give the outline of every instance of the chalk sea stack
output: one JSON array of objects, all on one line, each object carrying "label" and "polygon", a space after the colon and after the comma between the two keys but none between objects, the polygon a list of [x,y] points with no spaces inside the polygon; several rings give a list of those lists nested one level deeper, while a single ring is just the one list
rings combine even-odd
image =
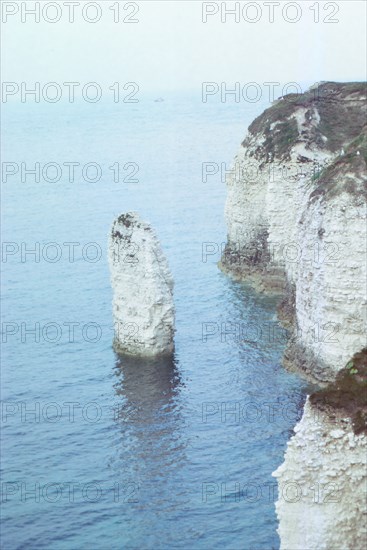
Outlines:
[{"label": "chalk sea stack", "polygon": [[159,241],[151,226],[140,218],[136,212],[121,214],[113,223],[109,238],[108,253],[113,293],[113,310],[115,334],[114,339],[114,348],[117,353],[135,355],[145,357],[151,357],[163,354],[171,354],[173,350],[174,322],[173,279]]}]

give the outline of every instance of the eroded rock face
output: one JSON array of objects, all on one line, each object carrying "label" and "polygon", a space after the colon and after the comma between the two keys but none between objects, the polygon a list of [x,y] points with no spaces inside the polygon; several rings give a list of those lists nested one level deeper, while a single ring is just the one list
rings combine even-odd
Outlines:
[{"label": "eroded rock face", "polygon": [[174,317],[173,288],[173,279],[159,242],[151,226],[142,220],[137,213],[127,213],[119,216],[114,222],[109,237],[109,261],[113,291],[113,311],[115,332],[114,347],[117,352],[150,357],[149,356],[173,353]]},{"label": "eroded rock face", "polygon": [[314,393],[306,403],[302,419],[295,429],[296,434],[289,442],[284,462],[273,475],[278,479],[279,497],[276,506],[282,550],[360,550],[366,546],[365,515],[367,437],[363,427],[366,417],[366,377],[362,380],[357,399],[351,392],[348,375],[360,377],[359,357],[366,341],[366,246],[367,242],[366,187],[367,137],[366,128],[366,83],[324,83],[300,95],[289,95],[276,102],[250,125],[248,134],[235,158],[233,171],[227,178],[227,199],[225,211],[228,231],[227,244],[221,262],[222,269],[238,278],[245,279],[259,289],[281,294],[279,317],[292,332],[284,357],[284,364],[323,386],[335,382],[321,393]]},{"label": "eroded rock face", "polygon": [[[285,363],[304,372],[312,381],[325,382],[332,380],[350,357],[365,345],[367,267],[366,262],[366,157],[367,153],[366,114],[366,87],[364,83],[326,83],[303,94],[285,96],[283,100],[276,102],[250,125],[248,134],[235,158],[235,169],[227,178],[227,199],[225,211],[228,230],[227,244],[221,263],[223,269],[239,278],[245,279],[261,290],[282,293],[293,305],[292,318],[293,334],[286,355]],[[294,295],[288,297],[289,289],[293,289]]]},{"label": "eroded rock face", "polygon": [[367,437],[365,433],[355,434],[349,419],[337,413],[322,411],[314,407],[307,400],[302,418],[295,428],[295,434],[288,443],[284,462],[272,475],[277,478],[279,498],[276,504],[276,510],[279,521],[278,531],[281,541],[281,550],[364,550],[366,546],[366,499]]}]

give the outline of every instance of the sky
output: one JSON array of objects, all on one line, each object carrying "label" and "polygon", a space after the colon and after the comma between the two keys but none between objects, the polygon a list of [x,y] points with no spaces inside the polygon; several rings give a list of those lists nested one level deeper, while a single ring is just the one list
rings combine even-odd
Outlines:
[{"label": "sky", "polygon": [[[366,76],[366,3],[362,1],[317,2],[313,1],[239,2],[240,21],[225,11],[235,7],[236,2],[204,2],[193,0],[119,2],[119,15],[116,1],[104,0],[86,8],[87,1],[74,2],[74,23],[69,22],[71,14],[67,1],[50,2],[45,0],[38,2],[2,2],[2,80],[16,82],[86,82],[95,81],[106,87],[116,82],[137,82],[142,90],[196,90],[205,82],[225,82],[228,87],[233,83],[300,82],[364,80]],[[35,16],[25,12],[24,7],[30,9],[39,3],[40,22],[35,22]],[[83,18],[83,12],[87,19],[101,18],[92,24]],[[135,23],[123,22],[124,18],[139,21]],[[203,14],[208,12],[207,21],[203,23]],[[275,9],[272,23],[270,10]],[[46,21],[60,17],[53,23]],[[120,21],[113,22],[118,14]]]}]

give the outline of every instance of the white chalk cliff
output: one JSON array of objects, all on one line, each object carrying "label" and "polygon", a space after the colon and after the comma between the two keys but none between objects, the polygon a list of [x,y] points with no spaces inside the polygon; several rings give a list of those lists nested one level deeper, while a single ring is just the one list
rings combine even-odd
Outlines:
[{"label": "white chalk cliff", "polygon": [[225,212],[228,230],[228,241],[221,265],[225,270],[253,282],[262,289],[270,288],[280,291],[285,291],[292,319],[297,351],[293,345],[292,359],[316,381],[329,381],[342,368],[353,354],[365,345],[367,267],[366,262],[366,88],[362,83],[350,84],[326,83],[299,96],[291,95],[277,102],[250,125],[248,134],[235,159],[236,168],[227,180],[228,193]]},{"label": "white chalk cliff", "polygon": [[366,452],[367,438],[364,433],[354,434],[349,418],[338,415],[332,419],[326,412],[316,410],[307,402],[304,409],[303,417],[294,429],[295,433],[288,444],[284,463],[272,474],[277,478],[279,498],[275,506],[279,520],[279,533],[281,541],[281,550],[365,550],[367,533],[366,512]]},{"label": "white chalk cliff", "polygon": [[[225,211],[228,230],[227,244],[220,264],[222,269],[237,278],[248,281],[261,290],[275,292],[280,296],[279,315],[292,333],[284,357],[285,365],[321,385],[332,384],[345,369],[351,358],[366,346],[366,280],[367,276],[366,247],[367,243],[366,182],[367,137],[366,128],[366,85],[362,83],[323,83],[300,95],[292,94],[277,101],[251,124],[234,162],[234,169],[227,179],[227,199]],[[336,431],[323,424],[316,426],[307,404],[303,417],[289,445],[284,464],[275,472],[280,482],[301,480],[302,486],[338,477],[344,492],[340,502],[323,506],[308,499],[290,504],[279,499],[277,509],[280,525],[281,548],[285,550],[349,550],[362,548],[366,541],[361,539],[361,526],[365,488],[360,481],[361,472],[366,466],[366,437],[355,433],[350,422],[341,422]],[[367,403],[358,400],[358,407],[366,411]],[[364,380],[358,391],[367,392]]]},{"label": "white chalk cliff", "polygon": [[173,280],[165,257],[160,244],[151,226],[147,223],[141,220],[137,213],[127,213],[119,216],[113,223],[109,238],[108,253],[113,293],[113,310],[115,334],[114,347],[117,352],[149,357],[173,352],[174,321]]}]

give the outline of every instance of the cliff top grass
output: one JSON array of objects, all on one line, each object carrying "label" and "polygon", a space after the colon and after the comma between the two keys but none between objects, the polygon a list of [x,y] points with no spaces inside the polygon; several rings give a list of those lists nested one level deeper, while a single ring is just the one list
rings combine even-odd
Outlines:
[{"label": "cliff top grass", "polygon": [[[340,83],[332,82],[326,82],[313,86],[303,94],[289,94],[276,101],[249,125],[249,133],[253,136],[265,136],[265,142],[254,154],[259,158],[268,159],[270,154],[279,159],[285,159],[289,157],[290,148],[299,140],[305,141],[308,147],[314,145],[323,150],[327,150],[334,153],[353,140],[361,131],[366,121],[366,100],[367,84],[363,82]],[[297,122],[293,115],[301,108],[305,109],[309,119],[307,136],[301,136],[298,131]],[[320,121],[315,120],[312,114],[316,108]],[[242,143],[243,147],[247,145],[247,138]]]},{"label": "cliff top grass", "polygon": [[367,347],[355,354],[352,359],[348,362],[345,368],[338,372],[337,376],[334,382],[325,388],[314,393],[310,397],[310,403],[320,410],[331,412],[338,411],[352,420],[353,429],[355,434],[367,433]]},{"label": "cliff top grass", "polygon": [[316,185],[310,195],[310,202],[320,197],[330,199],[338,195],[343,191],[348,193],[354,197],[358,202],[362,199],[367,200],[367,178],[366,174],[367,162],[367,124],[361,132],[330,165],[314,178],[313,183]]}]

